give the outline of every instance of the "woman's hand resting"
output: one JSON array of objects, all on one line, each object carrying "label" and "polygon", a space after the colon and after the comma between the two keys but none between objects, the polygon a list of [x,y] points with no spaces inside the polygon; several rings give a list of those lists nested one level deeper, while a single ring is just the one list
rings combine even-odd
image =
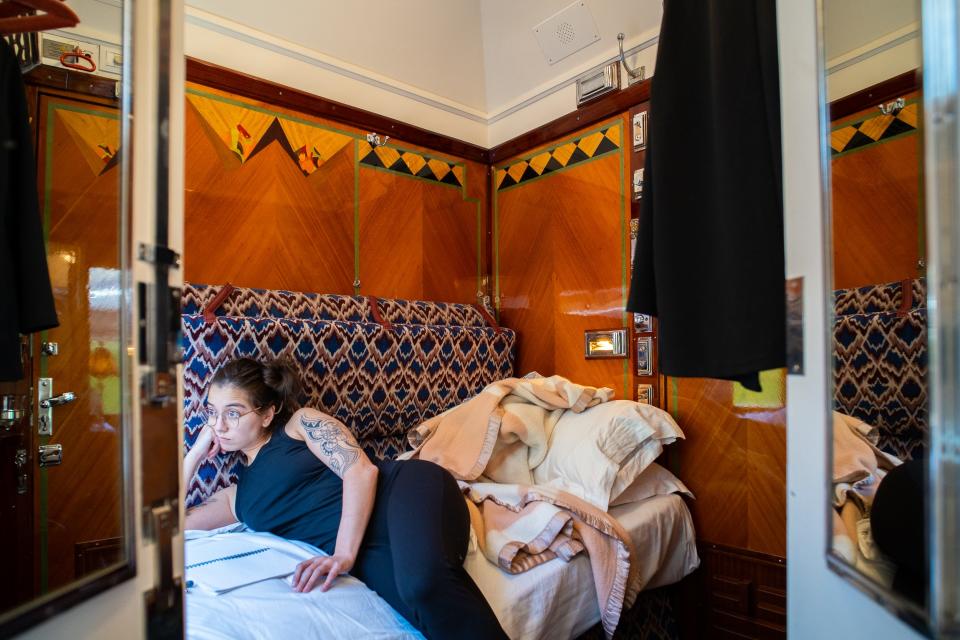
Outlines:
[{"label": "woman's hand resting", "polygon": [[336,555],[330,556],[318,556],[301,562],[294,573],[292,581],[293,591],[305,593],[311,591],[317,584],[323,576],[327,576],[320,588],[324,592],[330,588],[337,576],[349,572],[355,560],[345,555]]},{"label": "woman's hand resting", "polygon": [[204,425],[191,450],[196,450],[202,453],[204,458],[212,458],[218,454],[221,450],[220,441],[213,428],[208,425]]}]

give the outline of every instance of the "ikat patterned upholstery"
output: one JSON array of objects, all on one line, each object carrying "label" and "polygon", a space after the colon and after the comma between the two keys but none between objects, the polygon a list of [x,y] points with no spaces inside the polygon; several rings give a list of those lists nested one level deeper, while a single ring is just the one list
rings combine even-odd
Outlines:
[{"label": "ikat patterned upholstery", "polygon": [[915,280],[910,282],[912,290],[912,303],[903,306],[901,282],[835,291],[834,352],[834,404],[837,411],[854,416],[880,429],[879,448],[905,460],[923,454],[928,430],[928,358],[926,296],[925,281]]},{"label": "ikat patterned upholstery", "polygon": [[[245,304],[234,301],[232,310],[251,313],[254,308],[270,312],[270,317],[218,316],[210,324],[205,321],[198,291],[205,291],[193,285],[185,296],[182,320],[184,359],[185,447],[192,447],[203,424],[201,409],[207,387],[217,369],[234,357],[249,356],[261,359],[287,357],[299,367],[304,391],[300,403],[320,409],[344,422],[354,432],[361,445],[373,459],[390,459],[407,449],[405,434],[411,427],[471,397],[492,381],[513,375],[515,332],[487,327],[396,323],[389,327],[375,322],[314,319],[320,314],[351,308],[343,300],[357,301],[356,311],[366,299],[272,291],[255,291]],[[219,488],[235,481],[240,462],[236,453],[204,462],[188,492],[187,505],[197,504]],[[470,306],[389,300],[402,310],[415,305],[424,318],[449,317],[449,308]],[[273,316],[290,310],[291,316]],[[435,311],[425,308],[437,304]]]},{"label": "ikat patterned upholstery", "polygon": [[[354,322],[376,322],[367,297],[295,292],[282,290],[269,290],[237,287],[226,299],[215,312],[217,316],[295,318],[307,320],[336,320]],[[392,324],[448,325],[470,327],[486,327],[489,323],[478,309],[467,304],[386,299],[378,298],[378,306],[383,319]],[[199,284],[187,284],[184,288],[182,303],[182,313],[188,315],[201,315],[204,309],[216,296],[221,287]]]},{"label": "ikat patterned upholstery", "polygon": [[[903,303],[902,288],[900,281],[879,285],[873,285],[856,288],[834,290],[835,313],[837,316],[883,312],[895,312],[900,310]],[[915,279],[910,281],[912,292],[910,304],[910,309],[925,308],[926,304],[926,284],[924,279]]]}]

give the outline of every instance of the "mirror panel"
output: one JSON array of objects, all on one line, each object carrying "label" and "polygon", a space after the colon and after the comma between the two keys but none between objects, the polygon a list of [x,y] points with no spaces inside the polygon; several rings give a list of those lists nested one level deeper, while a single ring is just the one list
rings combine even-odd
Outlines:
[{"label": "mirror panel", "polygon": [[[125,6],[123,0],[68,0],[80,21],[77,26],[14,36],[20,40],[33,39],[37,59],[22,68],[30,126],[37,145],[22,157],[27,165],[33,157],[50,283],[60,325],[23,338],[24,378],[0,383],[4,406],[15,408],[0,427],[0,522],[0,576],[0,635],[52,614],[132,574],[130,513],[129,420],[125,375],[128,370],[127,243],[122,197],[124,168],[120,97],[123,91]],[[43,397],[51,398],[48,408],[41,407]]]},{"label": "mirror panel", "polygon": [[831,460],[829,481],[829,564],[921,630],[927,630],[930,573],[928,569],[927,481],[930,422],[929,344],[926,260],[927,223],[924,202],[924,137],[920,0],[820,0],[820,17],[827,119],[823,144],[830,217],[831,270],[828,329],[832,352]]}]

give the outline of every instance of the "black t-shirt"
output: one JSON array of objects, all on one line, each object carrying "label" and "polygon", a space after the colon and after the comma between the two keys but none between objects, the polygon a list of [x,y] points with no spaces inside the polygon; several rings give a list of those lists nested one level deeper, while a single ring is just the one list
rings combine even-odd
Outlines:
[{"label": "black t-shirt", "polygon": [[[235,507],[238,520],[255,530],[269,532],[285,538],[308,542],[330,554],[334,552],[342,510],[343,483],[341,478],[326,466],[307,446],[305,442],[291,438],[282,428],[276,428],[250,465],[241,467],[238,479]],[[379,462],[377,498],[363,544],[377,543],[387,532],[377,524],[386,520],[377,515],[385,504],[394,473],[400,462]]]}]

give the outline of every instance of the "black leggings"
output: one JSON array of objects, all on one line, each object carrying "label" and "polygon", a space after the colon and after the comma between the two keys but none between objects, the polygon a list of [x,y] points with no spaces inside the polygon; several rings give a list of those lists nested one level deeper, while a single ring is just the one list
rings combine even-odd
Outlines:
[{"label": "black leggings", "polygon": [[430,639],[494,639],[507,637],[488,603],[463,566],[468,547],[470,523],[466,505],[455,479],[441,467],[428,461],[411,460],[382,463],[376,503],[356,564],[351,572],[373,590]]}]

